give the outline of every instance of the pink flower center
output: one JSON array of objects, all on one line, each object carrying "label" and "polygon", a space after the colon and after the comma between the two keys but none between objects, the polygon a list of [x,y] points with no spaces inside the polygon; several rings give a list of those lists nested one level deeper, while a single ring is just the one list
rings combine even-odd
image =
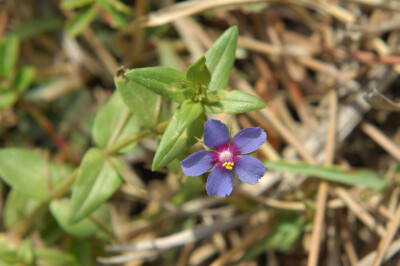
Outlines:
[{"label": "pink flower center", "polygon": [[233,155],[229,149],[227,150],[225,150],[219,153],[219,161],[222,162],[231,162],[233,158]]},{"label": "pink flower center", "polygon": [[222,167],[226,168],[228,170],[232,170],[234,165],[234,154],[228,149],[225,150],[219,153],[218,157],[219,161],[222,165]]}]

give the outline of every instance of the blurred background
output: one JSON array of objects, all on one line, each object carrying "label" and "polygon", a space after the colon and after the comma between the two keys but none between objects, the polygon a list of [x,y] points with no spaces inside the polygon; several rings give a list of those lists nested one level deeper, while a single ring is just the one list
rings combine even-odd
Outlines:
[{"label": "blurred background", "polygon": [[[262,126],[269,138],[257,154],[257,158],[264,160],[268,171],[259,184],[252,186],[236,184],[232,196],[223,199],[206,196],[204,177],[192,178],[166,168],[152,173],[151,165],[157,146],[156,138],[142,139],[134,150],[123,157],[132,184],[125,182],[108,202],[109,224],[100,227],[107,233],[88,235],[69,230],[49,213],[48,206],[36,214],[38,203],[13,191],[6,183],[0,181],[0,265],[7,265],[262,265],[399,265],[400,242],[397,232],[400,220],[399,196],[400,148],[400,95],[398,74],[400,70],[400,2],[388,0],[318,0],[279,1],[243,0],[194,1],[126,0],[0,0],[0,147],[29,149],[58,164],[73,169],[78,167],[86,151],[93,146],[92,129],[96,115],[115,90],[114,75],[119,67],[133,68],[153,66],[168,66],[184,72],[189,65],[197,60],[228,27],[237,25],[239,34],[236,58],[228,89],[236,89],[257,95],[268,106],[264,109],[234,116],[223,114],[212,117],[232,123],[235,132],[245,127]],[[384,187],[374,187],[364,181],[371,175],[379,176],[387,182]],[[161,106],[167,110],[172,107],[168,101]],[[289,161],[299,161],[294,167]]]}]

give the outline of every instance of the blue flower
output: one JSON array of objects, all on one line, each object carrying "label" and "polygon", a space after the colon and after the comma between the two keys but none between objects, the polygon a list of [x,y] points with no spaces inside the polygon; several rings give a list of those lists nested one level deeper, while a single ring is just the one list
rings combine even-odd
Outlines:
[{"label": "blue flower", "polygon": [[206,189],[209,196],[214,195],[221,197],[225,197],[226,195],[230,195],[233,189],[233,173],[242,181],[248,184],[257,184],[259,180],[265,173],[265,168],[262,162],[253,157],[245,155],[255,151],[266,141],[266,133],[259,127],[247,128],[240,131],[230,140],[230,136],[228,126],[217,120],[208,120],[205,125],[204,138],[204,143],[210,150],[197,152],[189,156],[181,162],[181,166],[184,173],[189,176],[198,176],[203,174],[212,168],[208,177]]}]

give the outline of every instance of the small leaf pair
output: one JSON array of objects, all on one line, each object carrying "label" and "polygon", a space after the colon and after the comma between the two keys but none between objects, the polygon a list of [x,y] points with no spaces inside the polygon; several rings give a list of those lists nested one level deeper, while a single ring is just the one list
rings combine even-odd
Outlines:
[{"label": "small leaf pair", "polygon": [[79,8],[79,10],[71,19],[66,25],[66,29],[71,35],[76,36],[80,34],[94,21],[97,16],[101,15],[104,21],[116,28],[121,28],[126,25],[126,24],[131,12],[129,7],[125,5],[122,1],[116,0],[61,0],[61,7],[65,9],[75,9]]},{"label": "small leaf pair", "polygon": [[[72,193],[71,206],[68,202],[68,207],[61,211],[58,206],[66,204],[59,202],[55,202],[53,192],[72,172],[70,168],[63,165],[58,165],[46,160],[41,156],[29,150],[14,148],[0,149],[0,177],[13,188],[7,199],[5,214],[5,223],[8,228],[12,227],[29,214],[41,203],[51,202],[53,206],[55,213],[53,213],[57,220],[61,219],[61,223],[70,224],[70,222],[79,222],[98,209],[119,187],[122,181],[117,172],[122,166],[121,162],[116,158],[106,158],[101,150],[94,148],[89,150],[85,155],[78,173],[78,178],[74,185]],[[66,222],[66,211],[71,214]],[[97,226],[93,230],[98,231]]]},{"label": "small leaf pair", "polygon": [[[107,154],[106,149],[140,131],[140,121],[126,106],[123,102],[118,92],[114,92],[108,101],[98,113],[96,117],[93,129],[93,137],[95,144],[100,148],[93,148],[87,151],[81,163],[77,179],[72,189],[71,204],[71,222],[75,223],[80,221],[88,216],[112,196],[122,183],[120,175],[123,171],[122,163],[117,157]],[[118,153],[125,153],[131,151],[138,143],[132,143],[120,149]]]},{"label": "small leaf pair", "polygon": [[16,69],[16,65],[18,57],[19,45],[19,39],[16,37],[11,35],[3,38],[0,42],[0,109],[6,108],[12,106],[18,99],[18,95],[22,93],[29,87],[33,80],[35,75],[35,68],[26,66],[19,68],[21,69]]},{"label": "small leaf pair", "polygon": [[41,202],[46,202],[50,200],[52,195],[51,194],[52,189],[61,183],[71,171],[68,167],[57,165],[51,162],[47,161],[41,156],[29,150],[17,148],[6,148],[4,149],[0,149],[0,177],[10,186],[18,190],[25,195]]},{"label": "small leaf pair", "polygon": [[[149,108],[149,114],[153,113],[153,105],[139,105],[139,100],[146,90],[157,94],[178,103],[178,107],[173,115],[167,128],[162,137],[152,164],[153,170],[164,167],[190,146],[194,144],[194,137],[200,137],[203,127],[198,126],[206,121],[205,113],[218,113],[225,112],[233,114],[241,113],[265,107],[264,103],[256,97],[241,91],[226,92],[226,88],[235,57],[236,46],[238,31],[236,27],[232,27],[225,31],[222,35],[202,57],[188,68],[186,75],[179,71],[168,67],[153,67],[133,69],[124,73],[127,80],[123,79],[120,71],[117,77],[116,83],[123,99],[132,111],[139,114],[143,108]],[[154,127],[147,117],[141,115],[143,121],[149,128]]]}]

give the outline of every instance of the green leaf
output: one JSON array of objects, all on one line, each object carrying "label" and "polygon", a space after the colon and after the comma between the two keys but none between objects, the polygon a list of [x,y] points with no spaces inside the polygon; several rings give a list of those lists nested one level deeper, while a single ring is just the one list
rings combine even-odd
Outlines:
[{"label": "green leaf", "polygon": [[186,149],[197,143],[197,139],[196,138],[200,139],[203,135],[204,129],[204,125],[207,120],[207,117],[204,113],[190,125],[186,128],[187,141],[187,145]]},{"label": "green leaf", "polygon": [[[118,92],[116,90],[107,102],[97,114],[94,122],[93,133],[93,139],[97,146],[104,148],[122,140],[136,133],[140,130],[140,122],[132,113],[124,103]],[[122,153],[131,151],[138,143],[134,143],[119,151]]]},{"label": "green leaf", "polygon": [[180,172],[181,168],[180,162],[181,160],[185,159],[183,158],[180,160],[180,156],[179,156],[166,165],[167,169],[171,172],[175,174],[178,174]]},{"label": "green leaf", "polygon": [[[132,13],[131,7],[127,6],[129,5],[124,4],[124,2],[120,0],[107,0],[110,4],[111,5],[119,12],[127,14],[127,15],[131,15]],[[101,1],[103,0],[99,0]]]},{"label": "green leaf", "polygon": [[76,259],[73,255],[65,253],[55,249],[45,247],[41,247],[34,250],[34,253],[36,260],[37,265],[46,266],[79,266],[79,265]]},{"label": "green leaf", "polygon": [[305,219],[297,214],[287,214],[280,218],[277,226],[271,235],[268,236],[265,240],[266,246],[274,249],[280,252],[288,252],[298,240],[302,234],[305,223]]},{"label": "green leaf", "polygon": [[7,235],[3,234],[5,235],[0,235],[0,264],[1,266],[5,265],[8,266],[8,265],[12,266],[17,265],[20,261],[17,246],[14,239],[14,241],[11,240],[13,239],[7,239]]},{"label": "green leaf", "polygon": [[16,189],[12,189],[8,194],[4,209],[3,217],[3,221],[6,228],[10,229],[17,224],[23,219],[32,213],[40,204],[40,202],[28,197]]},{"label": "green leaf", "polygon": [[93,253],[95,248],[97,248],[93,245],[93,241],[90,241],[90,239],[81,239],[73,238],[70,243],[68,249],[69,247],[69,252],[75,256],[78,260],[79,265],[85,265],[92,266],[93,264]]},{"label": "green leaf", "polygon": [[94,3],[94,0],[62,0],[61,3],[61,7],[65,9],[70,9],[79,8],[85,6],[89,4]]},{"label": "green leaf", "polygon": [[67,232],[75,236],[84,238],[89,237],[95,234],[98,229],[95,223],[88,218],[84,219],[77,223],[73,224],[70,223],[71,213],[73,212],[70,206],[70,202],[67,200],[53,200],[50,204],[50,210],[52,214],[61,228]]},{"label": "green leaf", "polygon": [[79,171],[77,179],[72,189],[71,204],[71,222],[76,223],[88,216],[113,195],[116,190],[120,187],[122,181],[114,167],[118,167],[119,169],[123,169],[122,164],[117,158],[107,158],[100,149],[92,148],[87,151],[82,161]]},{"label": "green leaf", "polygon": [[90,5],[90,6],[84,8],[75,15],[71,21],[67,23],[66,28],[69,33],[73,36],[77,36],[78,35],[84,30],[88,27],[95,18],[97,14],[97,11],[94,5]]},{"label": "green leaf", "polygon": [[203,55],[201,58],[190,66],[189,67],[187,71],[186,78],[194,85],[201,85],[208,86],[209,83],[211,79],[211,74],[207,67],[206,63],[206,59]]},{"label": "green leaf", "polygon": [[109,1],[105,0],[97,0],[97,2],[102,9],[110,16],[111,21],[110,21],[112,26],[116,28],[121,28],[125,26],[127,21],[126,22],[125,14],[122,14],[117,11],[114,6],[109,3]]},{"label": "green leaf", "polygon": [[147,88],[127,79],[124,75],[124,71],[122,68],[117,71],[117,74],[114,79],[117,89],[122,98],[125,103],[134,114],[136,116],[149,128],[154,131],[156,127],[157,121],[157,94],[156,94]]},{"label": "green leaf", "polygon": [[0,90],[0,110],[3,109],[7,108],[11,106],[18,100],[18,96],[16,92],[8,89],[3,89],[5,90]]},{"label": "green leaf", "polygon": [[178,102],[183,102],[184,98],[182,91],[182,82],[186,81],[185,75],[182,73],[174,69],[166,67],[149,67],[145,68],[139,68],[130,70],[125,73],[125,76],[129,79],[145,87],[162,96]]},{"label": "green leaf", "polygon": [[19,93],[23,93],[30,85],[34,79],[35,75],[35,71],[36,72],[34,67],[22,67],[18,72],[16,78],[14,87]]},{"label": "green leaf", "polygon": [[69,174],[70,170],[62,166],[54,165],[53,163],[47,162],[39,155],[29,150],[14,148],[0,149],[0,177],[9,185],[24,194],[40,201],[48,201],[50,198],[49,186],[54,187],[57,185]]},{"label": "green leaf", "polygon": [[218,91],[217,94],[209,94],[207,96],[210,101],[204,106],[207,113],[218,113],[225,112],[231,114],[237,114],[260,109],[264,108],[265,104],[257,97],[242,91],[235,90],[233,91]]},{"label": "green leaf", "polygon": [[196,142],[195,136],[196,137],[200,138],[204,130],[204,126],[202,122],[198,121],[193,121],[187,128],[180,131],[178,129],[180,122],[181,110],[177,110],[171,120],[166,130],[163,135],[156,153],[153,160],[152,169],[156,170],[165,166],[173,160],[179,155]]},{"label": "green leaf", "polygon": [[0,78],[4,78],[7,79],[9,78],[16,63],[18,58],[19,45],[19,41],[17,37],[13,36],[7,36],[9,37],[4,37],[0,42]]},{"label": "green leaf", "polygon": [[6,266],[11,265],[9,266],[20,265],[32,265],[33,261],[33,247],[31,241],[28,239],[23,240],[21,242],[14,238],[8,237],[4,234],[0,236],[0,266]]},{"label": "green leaf", "polygon": [[205,54],[206,60],[206,64],[208,68],[212,75],[212,77],[208,87],[209,91],[225,90],[228,84],[231,71],[235,58],[236,46],[238,35],[238,31],[236,26],[234,26],[225,31],[214,43],[208,50]]},{"label": "green leaf", "polygon": [[159,40],[157,48],[158,48],[158,56],[161,67],[162,66],[170,67],[178,70],[182,72],[186,71],[186,67],[181,57],[173,46],[170,41],[163,40]]},{"label": "green leaf", "polygon": [[180,107],[178,112],[179,112],[179,120],[177,128],[177,132],[181,132],[200,116],[203,112],[203,108],[201,104],[202,103],[195,103],[191,101],[185,101]]},{"label": "green leaf", "polygon": [[25,265],[32,265],[34,258],[33,250],[33,246],[30,240],[31,239],[24,239],[21,244],[19,251],[19,255],[18,253],[21,262]]},{"label": "green leaf", "polygon": [[25,21],[17,27],[10,32],[9,35],[15,36],[19,38],[20,40],[24,40],[42,33],[48,31],[59,29],[61,29],[64,23],[64,19],[60,16],[50,16],[46,17],[36,17],[30,20]]},{"label": "green leaf", "polygon": [[369,188],[376,189],[381,189],[387,186],[388,182],[379,174],[371,170],[366,169],[352,170],[349,171],[343,170],[338,166],[330,166],[314,165],[303,163],[297,163],[285,161],[266,161],[264,164],[266,165],[267,169],[285,172],[289,172],[299,174],[303,174],[314,177],[322,179],[329,181],[340,183],[348,185],[361,185]]},{"label": "green leaf", "polygon": [[254,245],[248,249],[240,261],[249,260],[253,259],[265,252],[266,249],[271,248],[277,251],[282,252],[288,252],[298,240],[301,236],[303,229],[306,224],[304,218],[295,213],[288,213],[280,217],[276,227],[273,231],[257,244]]}]

